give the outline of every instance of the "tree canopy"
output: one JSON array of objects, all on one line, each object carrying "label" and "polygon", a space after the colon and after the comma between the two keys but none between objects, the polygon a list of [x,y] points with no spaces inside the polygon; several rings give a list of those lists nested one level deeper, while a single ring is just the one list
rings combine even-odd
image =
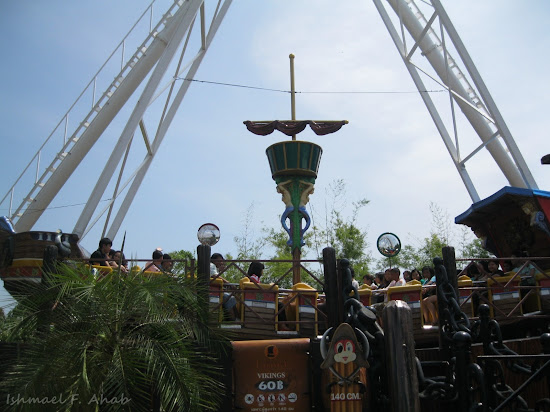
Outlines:
[{"label": "tree canopy", "polygon": [[459,227],[451,225],[452,220],[446,211],[442,210],[436,203],[430,203],[429,208],[431,213],[432,221],[429,235],[422,239],[418,239],[416,245],[404,245],[398,255],[390,260],[389,258],[382,258],[377,261],[377,270],[382,270],[390,266],[399,267],[405,270],[410,270],[414,268],[420,269],[425,266],[433,266],[432,262],[434,257],[441,257],[441,253],[443,247],[456,245],[457,258],[482,258],[489,257],[489,253],[482,247],[479,239],[472,239],[467,227]]}]

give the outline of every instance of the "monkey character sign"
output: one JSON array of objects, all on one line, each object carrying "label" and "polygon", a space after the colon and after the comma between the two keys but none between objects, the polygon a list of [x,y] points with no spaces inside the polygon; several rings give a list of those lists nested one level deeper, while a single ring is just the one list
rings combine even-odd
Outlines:
[{"label": "monkey character sign", "polygon": [[343,403],[346,405],[345,410],[353,412],[362,410],[362,395],[365,389],[365,378],[361,379],[360,375],[366,375],[360,373],[362,369],[369,366],[367,359],[369,350],[369,346],[368,341],[362,332],[358,331],[362,339],[362,345],[359,344],[354,330],[348,323],[343,323],[336,329],[328,346],[328,352],[326,345],[327,336],[329,336],[332,328],[325,332],[321,344],[321,353],[324,360],[320,368],[330,370],[329,386],[331,390],[330,397],[331,411],[341,410]]}]

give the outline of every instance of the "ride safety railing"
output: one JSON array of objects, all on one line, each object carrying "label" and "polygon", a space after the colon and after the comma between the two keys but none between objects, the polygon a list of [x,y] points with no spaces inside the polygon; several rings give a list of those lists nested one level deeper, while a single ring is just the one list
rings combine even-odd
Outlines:
[{"label": "ride safety railing", "polygon": [[[322,266],[318,260],[303,260],[296,262],[292,260],[228,260],[210,263],[208,277],[209,309],[212,314],[212,318],[224,328],[242,329],[242,335],[259,337],[272,335],[305,336],[316,336],[326,329],[327,321],[324,292],[325,288]],[[259,274],[259,281],[253,281],[247,276],[251,262],[264,267],[263,273]],[[185,273],[192,277],[199,277],[199,266],[192,260],[185,263]],[[293,284],[293,276],[297,265],[299,269],[301,282]]]},{"label": "ride safety railing", "polygon": [[[470,317],[476,317],[479,305],[484,304],[489,305],[491,317],[501,321],[512,320],[525,316],[545,316],[550,314],[550,271],[548,267],[550,263],[550,257],[541,257],[519,258],[514,257],[510,258],[456,259],[457,262],[465,262],[466,266],[458,273],[460,296],[460,308]],[[483,262],[497,261],[508,262],[515,261],[515,267],[506,272],[501,271],[489,272],[483,268]]]}]

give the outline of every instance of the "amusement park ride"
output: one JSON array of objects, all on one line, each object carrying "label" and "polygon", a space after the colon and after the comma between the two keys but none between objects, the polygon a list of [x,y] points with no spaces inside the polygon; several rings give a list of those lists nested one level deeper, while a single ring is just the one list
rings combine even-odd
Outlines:
[{"label": "amusement park ride", "polygon": [[[0,201],[10,212],[0,222],[0,274],[7,290],[15,295],[21,291],[21,280],[40,281],[43,251],[47,245],[58,245],[61,258],[87,258],[78,243],[102,217],[106,216],[103,235],[112,239],[117,235],[133,200],[231,4],[231,0],[221,0],[213,5],[203,0],[177,0],[171,5],[134,53],[124,58],[108,87],[96,96],[95,85],[99,72],[88,86],[94,93],[93,104],[73,131],[66,128],[69,111],[49,137],[61,131],[65,138],[52,159],[40,159],[43,145]],[[440,1],[373,0],[376,7],[427,109],[472,200],[472,207],[456,218],[456,223],[468,224],[494,256],[505,258],[519,251],[533,257],[550,256],[550,193],[540,190],[487,88]],[[265,335],[274,338],[267,343],[237,342],[234,347],[236,369],[249,356],[266,358],[264,363],[275,369],[255,371],[263,385],[248,382],[253,376],[243,370],[234,370],[235,380],[244,384],[233,391],[233,407],[245,410],[310,410],[321,408],[343,411],[360,411],[367,404],[382,405],[381,397],[365,396],[366,371],[372,358],[369,349],[378,330],[371,311],[329,291],[329,282],[334,282],[335,290],[345,289],[348,272],[345,262],[333,262],[338,274],[331,277],[330,258],[325,263],[325,286],[326,298],[329,330],[322,336],[284,335],[301,339],[280,341],[277,334]],[[320,145],[296,139],[296,135],[308,125],[316,134],[333,133],[347,121],[296,120],[294,106],[294,84],[291,80],[292,119],[244,122],[252,133],[263,135],[279,130],[293,139],[271,145],[266,151],[272,175],[285,206],[281,222],[288,234],[293,256],[293,285],[298,286],[303,268],[299,262],[304,232],[309,228],[309,217],[305,207],[313,190],[322,152]],[[34,231],[35,224],[107,128],[125,108],[136,90],[140,94],[107,160],[71,233]],[[450,111],[460,110],[480,140],[479,146],[467,154],[461,153],[458,133],[443,122],[441,110],[426,91],[425,78],[436,81],[449,95]],[[488,152],[510,184],[486,199],[481,199],[466,166],[480,152]],[[315,401],[309,394],[305,403],[303,395],[315,379],[305,378],[303,383],[288,382],[290,374],[297,379],[304,376],[294,369],[289,373],[283,366],[294,362],[310,367],[310,375],[321,368],[330,375],[323,384],[329,388],[328,404]],[[164,109],[153,132],[144,120],[150,105],[168,88]],[[395,321],[405,331],[401,304],[389,305],[381,323]],[[335,321],[330,312],[339,302],[347,309],[348,322]],[[114,193],[106,207],[100,210],[100,202],[108,187],[114,187]],[[138,156],[129,148],[140,139],[144,150]],[[541,272],[550,269],[550,260],[535,261]],[[20,190],[28,174],[36,174],[30,186]],[[398,410],[419,410],[419,402],[413,400],[411,404]],[[351,364],[342,361],[342,352],[357,360]],[[317,351],[320,357],[313,360],[304,354]],[[168,73],[172,80],[165,86],[162,81]],[[396,336],[388,336],[387,344],[395,343]],[[199,255],[199,269],[206,258]],[[177,59],[175,72],[168,72]],[[357,329],[357,321],[367,327]],[[282,391],[290,385],[294,391]],[[196,44],[195,54],[189,49]],[[294,296],[301,296],[296,287]],[[263,293],[274,293],[271,288]]]}]

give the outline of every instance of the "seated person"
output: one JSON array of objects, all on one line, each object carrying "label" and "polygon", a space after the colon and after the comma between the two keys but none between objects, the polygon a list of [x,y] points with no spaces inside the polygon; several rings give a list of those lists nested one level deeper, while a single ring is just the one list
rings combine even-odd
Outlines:
[{"label": "seated person", "polygon": [[[386,290],[390,282],[389,279],[389,269],[384,272],[379,272],[375,275],[375,279],[376,289],[381,291]],[[384,295],[382,294],[378,294],[373,297],[373,303],[383,303],[384,301]]]},{"label": "seated person", "polygon": [[381,288],[385,287],[385,285],[384,272],[379,272],[375,274],[374,284],[378,287],[376,288]]},{"label": "seated person", "polygon": [[368,286],[372,289],[374,290],[377,289],[377,285],[374,282],[374,276],[370,274],[367,274],[363,276],[363,285],[367,285]]},{"label": "seated person", "polygon": [[97,265],[102,266],[113,267],[114,263],[111,259],[109,255],[112,247],[112,241],[108,238],[102,238],[99,242],[99,246],[97,250],[92,253],[89,263],[92,265]]},{"label": "seated person", "polygon": [[[260,283],[260,279],[263,274],[264,268],[265,268],[264,264],[258,261],[252,261],[249,267],[247,272],[247,276],[251,282],[258,284]],[[277,310],[279,313],[278,317],[279,325],[279,330],[284,330],[288,331],[289,327],[284,323],[287,319],[285,310],[282,310],[281,303],[277,303]]]},{"label": "seated person", "polygon": [[265,267],[261,262],[256,261],[252,261],[249,267],[247,272],[247,276],[252,282],[256,283],[260,283],[260,279],[263,274],[263,271]]},{"label": "seated person", "polygon": [[529,259],[528,252],[515,252],[512,256],[512,263],[513,267],[512,271],[519,274],[522,278],[525,277],[534,277],[536,273],[540,273],[532,263],[530,262],[526,264]]},{"label": "seated person", "polygon": [[[530,261],[528,252],[519,251],[513,254],[512,265],[515,267],[511,270],[519,275],[521,279],[520,286],[536,286],[536,280],[535,275],[540,274],[541,273],[534,264]],[[520,294],[523,299],[531,290],[525,289],[521,289]]]},{"label": "seated person", "polygon": [[114,255],[116,263],[121,262],[122,266],[124,266],[127,270],[128,268],[128,261],[125,257],[124,253],[121,251],[116,251]]},{"label": "seated person", "polygon": [[404,286],[407,282],[402,278],[400,276],[400,270],[396,267],[389,269],[390,273],[389,277],[390,281],[388,287],[400,286]]},{"label": "seated person", "polygon": [[161,249],[157,248],[152,254],[152,261],[146,263],[144,269],[144,271],[153,272],[158,272],[162,271],[162,267],[163,253]]},{"label": "seated person", "polygon": [[[438,316],[436,308],[437,298],[436,281],[436,277],[434,273],[433,268],[426,266],[422,270],[422,275],[424,279],[422,294],[424,297],[422,301],[423,306],[426,310],[423,311],[424,320],[424,324],[438,325]],[[430,315],[432,320],[430,323]]]},{"label": "seated person", "polygon": [[482,264],[478,262],[476,265],[481,275],[477,280],[484,281],[493,276],[503,276],[504,272],[499,269],[499,260],[495,258],[487,261],[487,268]]},{"label": "seated person", "polygon": [[[237,302],[235,296],[224,291],[223,296],[222,306],[224,313],[224,319],[233,321],[239,318],[240,315],[237,308]],[[219,272],[223,272],[225,269],[225,260],[223,256],[219,253],[215,253],[211,255],[210,272],[210,276],[214,278],[220,278],[225,281],[220,275],[219,277]]]},{"label": "seated person", "polygon": [[174,265],[174,263],[172,260],[171,255],[167,254],[163,254],[161,265],[161,270],[164,272],[171,273]]},{"label": "seated person", "polygon": [[501,264],[502,270],[505,274],[512,271],[513,269],[513,265],[511,261],[512,260],[505,260],[501,262]]},{"label": "seated person", "polygon": [[423,311],[424,320],[424,324],[426,325],[430,324],[430,314],[432,320],[431,325],[438,325],[438,316],[436,308],[437,298],[437,294],[433,294],[424,298],[422,302],[426,310]]},{"label": "seated person", "polygon": [[[385,274],[385,279],[389,282],[385,288],[380,288],[376,291],[387,291],[388,288],[396,286],[403,286],[406,284],[404,280],[400,277],[400,270],[397,268],[389,268],[391,269],[386,269]],[[387,293],[384,297],[384,302],[388,302],[388,298]],[[376,302],[379,303],[381,302]]]},{"label": "seated person", "polygon": [[411,277],[411,281],[413,280],[421,282],[421,276],[419,272],[416,268],[414,268],[410,271]]},{"label": "seated person", "polygon": [[425,285],[431,283],[429,282],[435,283],[435,276],[433,268],[429,266],[424,266],[422,269],[421,274],[422,278],[420,280],[422,285]]},{"label": "seated person", "polygon": [[407,283],[400,276],[400,270],[397,268],[388,268],[384,273],[384,277],[386,281],[386,286],[377,288],[380,291],[387,290],[388,288],[396,286],[403,286]]},{"label": "seated person", "polygon": [[222,254],[218,253],[213,253],[211,257],[211,275],[215,274],[213,273],[219,274],[224,273],[226,269],[225,260]]},{"label": "seated person", "polygon": [[126,273],[128,272],[128,263],[124,256],[122,252],[111,249],[110,253],[109,254],[111,260],[110,261],[113,268],[119,269],[121,272]]}]

